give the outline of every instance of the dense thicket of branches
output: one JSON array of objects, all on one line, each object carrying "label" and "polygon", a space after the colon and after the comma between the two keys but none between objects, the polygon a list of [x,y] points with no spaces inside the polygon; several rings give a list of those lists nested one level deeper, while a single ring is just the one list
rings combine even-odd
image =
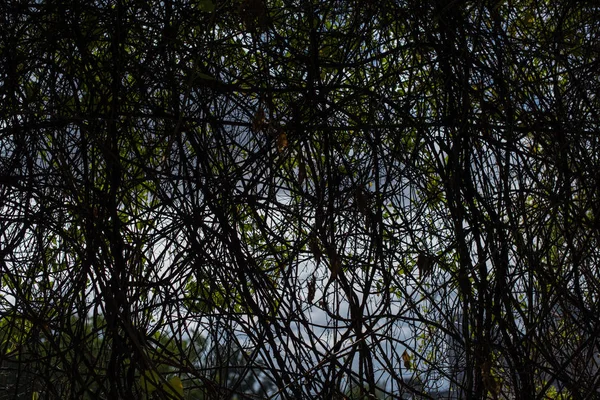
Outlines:
[{"label": "dense thicket of branches", "polygon": [[596,6],[559,0],[467,1],[355,1],[197,0],[136,2],[124,0],[87,2],[59,1],[8,1],[1,14],[0,63],[0,380],[8,397],[37,394],[45,398],[176,398],[183,392],[184,398],[308,398],[435,397],[445,390],[464,398],[589,398],[600,390],[599,257],[600,186],[599,91],[600,14]]}]

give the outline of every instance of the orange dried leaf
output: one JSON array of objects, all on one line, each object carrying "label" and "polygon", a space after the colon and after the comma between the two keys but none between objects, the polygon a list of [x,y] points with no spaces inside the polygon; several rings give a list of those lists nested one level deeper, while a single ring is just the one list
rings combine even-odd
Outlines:
[{"label": "orange dried leaf", "polygon": [[277,138],[277,146],[279,151],[283,151],[288,145],[287,135],[283,132],[279,134]]}]

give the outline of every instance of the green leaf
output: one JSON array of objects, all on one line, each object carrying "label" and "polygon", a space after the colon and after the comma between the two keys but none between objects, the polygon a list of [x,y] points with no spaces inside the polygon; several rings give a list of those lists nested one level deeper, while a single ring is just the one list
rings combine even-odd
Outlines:
[{"label": "green leaf", "polygon": [[177,376],[175,376],[168,381],[168,384],[163,384],[163,389],[166,393],[175,398],[183,398],[183,385],[181,379]]},{"label": "green leaf", "polygon": [[190,281],[186,287],[187,295],[184,300],[184,304],[191,312],[211,312],[214,308],[213,295],[206,283],[199,283],[195,281]]},{"label": "green leaf", "polygon": [[142,375],[140,379],[140,384],[144,391],[145,390],[147,394],[151,394],[153,392],[158,388],[159,376],[156,371],[146,370]]}]

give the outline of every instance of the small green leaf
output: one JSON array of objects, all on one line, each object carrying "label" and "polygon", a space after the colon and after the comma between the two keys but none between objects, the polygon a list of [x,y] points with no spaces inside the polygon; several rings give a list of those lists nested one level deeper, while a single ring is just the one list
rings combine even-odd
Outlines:
[{"label": "small green leaf", "polygon": [[198,9],[200,9],[202,11],[208,12],[212,12],[215,10],[215,6],[212,0],[199,0],[197,4]]},{"label": "small green leaf", "polygon": [[217,79],[207,74],[200,72],[196,72],[196,77],[201,79],[208,80],[215,80]]}]

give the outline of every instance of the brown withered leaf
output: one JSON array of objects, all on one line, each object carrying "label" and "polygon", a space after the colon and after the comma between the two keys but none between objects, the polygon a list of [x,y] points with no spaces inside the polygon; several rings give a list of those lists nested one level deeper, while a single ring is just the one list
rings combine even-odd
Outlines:
[{"label": "brown withered leaf", "polygon": [[419,274],[420,278],[424,278],[428,276],[431,272],[435,261],[433,257],[429,255],[422,253],[421,252],[418,256],[417,261],[417,265],[419,272]]},{"label": "brown withered leaf", "polygon": [[316,290],[316,277],[313,276],[309,282],[308,285],[308,292],[307,299],[308,303],[312,303],[313,302]]},{"label": "brown withered leaf", "polygon": [[265,113],[262,108],[263,107],[259,108],[253,119],[252,123],[252,127],[254,131],[259,132],[265,129],[267,125]]},{"label": "brown withered leaf", "polygon": [[356,203],[360,212],[366,215],[367,215],[369,210],[368,209],[369,207],[367,198],[365,194],[361,188],[357,188],[355,191],[355,197]]},{"label": "brown withered leaf", "polygon": [[259,28],[264,29],[267,27],[268,19],[268,10],[263,0],[242,0],[239,6],[238,11],[246,28],[252,30]]},{"label": "brown withered leaf", "polygon": [[312,237],[309,242],[309,246],[310,250],[313,254],[316,260],[316,264],[319,265],[322,256],[322,252],[317,239],[314,237]]},{"label": "brown withered leaf", "polygon": [[330,256],[330,263],[331,279],[335,279],[338,275],[341,267],[341,263],[339,257],[335,252],[334,250]]},{"label": "brown withered leaf", "polygon": [[411,369],[412,367],[411,361],[411,357],[405,349],[404,352],[402,354],[402,361],[403,359],[404,367],[407,369]]},{"label": "brown withered leaf", "polygon": [[306,169],[305,164],[303,159],[300,159],[298,169],[298,183],[301,187],[306,177]]}]

